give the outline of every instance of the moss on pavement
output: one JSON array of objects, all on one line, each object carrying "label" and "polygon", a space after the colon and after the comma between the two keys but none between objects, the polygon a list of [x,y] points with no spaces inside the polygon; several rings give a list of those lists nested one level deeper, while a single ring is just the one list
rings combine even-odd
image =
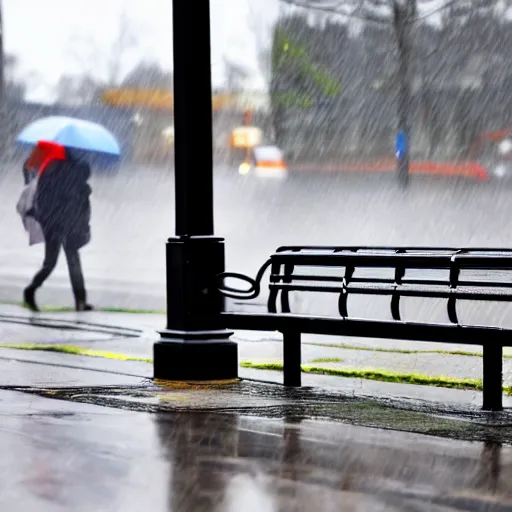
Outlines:
[{"label": "moss on pavement", "polygon": [[[482,390],[482,381],[479,379],[467,379],[439,376],[433,376],[417,373],[401,373],[384,370],[372,369],[351,369],[302,365],[302,371],[308,373],[350,378],[371,380],[404,384],[411,384],[460,389]],[[264,370],[279,371],[283,371],[283,364],[279,362],[260,362],[242,361],[241,366],[245,368]],[[503,390],[508,394],[512,394],[512,387],[506,386]]]}]

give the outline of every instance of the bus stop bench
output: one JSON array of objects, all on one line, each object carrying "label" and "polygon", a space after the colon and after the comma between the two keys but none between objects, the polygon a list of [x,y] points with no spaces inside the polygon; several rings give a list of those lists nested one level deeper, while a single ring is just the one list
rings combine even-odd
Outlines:
[{"label": "bus stop bench", "polygon": [[[483,410],[502,410],[502,370],[503,346],[512,346],[512,328],[459,322],[457,305],[460,301],[501,302],[512,302],[512,250],[483,248],[373,247],[305,247],[291,246],[279,248],[261,268],[255,279],[241,274],[226,272],[218,276],[218,289],[223,296],[248,301],[259,296],[261,289],[261,281],[270,267],[269,290],[267,312],[257,313],[235,312],[222,312],[227,328],[245,330],[278,331],[283,334],[283,362],[284,384],[290,386],[301,386],[301,334],[310,334],[480,345],[483,349]],[[441,299],[446,301],[447,323],[406,321],[401,316],[400,300],[404,297]],[[336,297],[338,316],[308,316],[291,312],[290,294],[295,292],[330,294]],[[391,316],[389,320],[353,317],[349,314],[348,299],[351,295],[388,296]],[[250,286],[244,289],[235,288],[226,283],[227,279],[240,279]]]}]

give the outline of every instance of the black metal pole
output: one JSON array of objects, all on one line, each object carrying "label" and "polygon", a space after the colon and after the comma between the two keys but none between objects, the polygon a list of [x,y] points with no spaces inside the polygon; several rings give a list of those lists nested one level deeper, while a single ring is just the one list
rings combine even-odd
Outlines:
[{"label": "black metal pole", "polygon": [[176,236],[213,235],[213,169],[212,103],[209,0],[188,1],[173,0],[174,76],[175,167],[176,197]]},{"label": "black metal pole", "polygon": [[503,410],[503,350],[502,346],[494,343],[490,344],[483,344],[483,410],[488,411],[499,411]]},{"label": "black metal pole", "polygon": [[224,327],[220,313],[224,310],[224,301],[216,289],[216,276],[224,270],[224,240],[214,236],[212,103],[209,0],[173,0],[174,83],[175,170],[176,218],[176,236],[167,241],[167,329],[161,333],[161,340],[154,345],[154,376],[159,379],[182,380],[210,380],[237,378],[238,361],[236,343],[229,341],[230,332]]},{"label": "black metal pole", "polygon": [[283,332],[283,382],[285,386],[301,387],[301,336],[300,332],[288,331]]}]

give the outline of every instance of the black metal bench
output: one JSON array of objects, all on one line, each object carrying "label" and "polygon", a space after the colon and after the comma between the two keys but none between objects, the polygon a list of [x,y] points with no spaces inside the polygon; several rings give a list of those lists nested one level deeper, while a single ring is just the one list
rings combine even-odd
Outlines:
[{"label": "black metal bench", "polygon": [[[246,330],[278,331],[283,334],[283,361],[284,385],[301,386],[301,333],[479,345],[483,346],[483,410],[502,410],[502,368],[503,346],[512,346],[512,329],[496,326],[459,323],[457,301],[512,302],[512,250],[486,248],[368,247],[280,247],[262,267],[254,279],[241,274],[226,272],[219,276],[218,289],[222,295],[237,299],[249,300],[258,297],[264,273],[270,268],[268,311],[264,313],[223,312],[228,328]],[[406,321],[401,318],[400,303],[401,297],[431,298],[446,299],[448,322],[444,323]],[[290,305],[291,292],[314,292],[336,294],[339,316],[306,316],[292,313]],[[390,296],[391,320],[382,320],[351,317],[348,310],[349,295]],[[249,284],[249,288],[243,290],[229,286],[225,281],[229,278],[241,279]]]}]

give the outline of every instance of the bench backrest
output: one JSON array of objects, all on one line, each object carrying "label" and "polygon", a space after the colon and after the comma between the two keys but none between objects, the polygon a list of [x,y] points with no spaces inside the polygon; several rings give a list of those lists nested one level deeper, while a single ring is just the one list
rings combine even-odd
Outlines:
[{"label": "bench backrest", "polygon": [[[456,302],[461,300],[512,302],[512,250],[485,248],[480,249],[415,247],[307,247],[289,246],[280,248],[271,257],[269,262],[271,269],[268,305],[269,312],[290,313],[289,293],[294,292],[321,292],[338,294],[338,312],[343,317],[349,317],[347,302],[349,295],[356,294],[390,296],[391,314],[394,320],[400,321],[400,297],[421,297],[447,299],[447,310],[449,321],[458,325]],[[331,269],[328,274],[320,269]]]}]

